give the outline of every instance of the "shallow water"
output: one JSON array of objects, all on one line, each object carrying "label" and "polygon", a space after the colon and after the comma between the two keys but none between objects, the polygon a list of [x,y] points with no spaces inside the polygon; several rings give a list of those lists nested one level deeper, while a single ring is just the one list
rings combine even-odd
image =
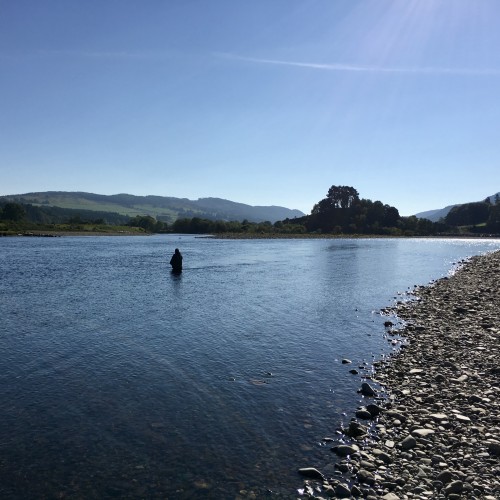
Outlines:
[{"label": "shallow water", "polygon": [[[250,496],[292,497],[302,480],[297,474],[298,467],[327,465],[334,458],[321,439],[333,435],[340,422],[348,420],[359,402],[359,378],[349,374],[350,365],[342,365],[341,358],[350,358],[354,367],[390,352],[379,311],[412,287],[446,275],[461,258],[500,248],[500,240],[375,239],[331,240],[219,240],[180,236],[132,237],[0,238],[0,403],[0,494],[2,498],[139,498],[232,498]],[[175,246],[184,254],[184,272],[179,276],[170,274],[168,262]]]}]

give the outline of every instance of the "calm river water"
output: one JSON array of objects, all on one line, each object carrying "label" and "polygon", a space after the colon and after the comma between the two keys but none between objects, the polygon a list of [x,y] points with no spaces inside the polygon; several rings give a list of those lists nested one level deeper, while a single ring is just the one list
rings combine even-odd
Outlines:
[{"label": "calm river water", "polygon": [[[252,498],[293,498],[302,482],[296,469],[309,466],[323,468],[335,459],[322,440],[351,417],[359,401],[360,377],[349,374],[349,369],[389,353],[392,345],[385,338],[380,309],[394,303],[397,293],[446,275],[459,259],[500,248],[500,240],[375,239],[309,240],[220,240],[171,235],[147,237],[0,238],[0,498]],[[184,254],[184,272],[179,276],[171,275],[168,263],[175,246]],[[353,365],[341,365],[342,358],[352,359]]]}]

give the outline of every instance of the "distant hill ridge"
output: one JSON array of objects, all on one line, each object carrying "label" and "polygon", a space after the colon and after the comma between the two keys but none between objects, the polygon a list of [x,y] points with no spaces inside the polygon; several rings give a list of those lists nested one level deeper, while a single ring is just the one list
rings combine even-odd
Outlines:
[{"label": "distant hill ridge", "polygon": [[[423,218],[433,221],[431,222],[436,222],[445,217],[454,207],[468,203],[473,203],[471,202],[466,202],[460,204],[450,205],[440,209],[429,210],[415,214],[416,218]],[[486,197],[481,200],[475,200],[478,201],[483,201],[487,198],[490,198],[491,203],[495,203],[495,197],[500,196],[500,192]]]},{"label": "distant hill ridge", "polygon": [[246,220],[253,222],[269,221],[273,223],[288,218],[303,217],[304,213],[298,210],[277,206],[253,206],[224,199],[216,198],[201,198],[197,200],[190,200],[186,198],[167,197],[151,195],[145,196],[137,196],[129,194],[104,195],[82,192],[48,191],[4,196],[0,196],[0,201],[8,201],[43,206],[58,207],[77,210],[87,210],[99,212],[111,212],[132,217],[139,215],[149,215],[165,222],[172,222],[179,218],[186,217],[198,217],[213,220],[239,221]]}]

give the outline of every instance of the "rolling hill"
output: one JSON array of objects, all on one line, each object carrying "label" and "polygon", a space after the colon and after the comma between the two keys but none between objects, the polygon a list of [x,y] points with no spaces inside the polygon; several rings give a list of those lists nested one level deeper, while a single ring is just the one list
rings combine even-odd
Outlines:
[{"label": "rolling hill", "polygon": [[0,201],[30,204],[37,206],[58,207],[67,209],[115,213],[132,217],[139,215],[149,215],[162,221],[170,223],[181,217],[198,217],[213,220],[230,220],[258,222],[269,221],[273,223],[288,218],[301,217],[305,215],[300,211],[278,206],[253,206],[218,198],[201,198],[197,200],[182,198],[155,196],[138,196],[127,194],[105,195],[81,192],[48,191],[4,196],[0,197]]}]

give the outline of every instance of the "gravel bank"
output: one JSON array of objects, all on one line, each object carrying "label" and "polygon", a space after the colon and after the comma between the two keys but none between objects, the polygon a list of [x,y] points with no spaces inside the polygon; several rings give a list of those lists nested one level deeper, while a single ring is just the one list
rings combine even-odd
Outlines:
[{"label": "gravel bank", "polygon": [[386,313],[394,313],[406,323],[398,330],[388,323],[388,335],[402,335],[406,341],[399,353],[391,358],[376,363],[373,380],[364,380],[365,407],[357,408],[356,417],[343,432],[344,442],[333,447],[332,452],[342,457],[335,474],[323,474],[315,469],[305,469],[300,472],[311,478],[306,481],[302,495],[311,498],[348,498],[357,496],[373,499],[500,499],[500,296],[499,292],[500,251],[469,260],[454,276],[415,290],[417,301],[402,303]]}]

